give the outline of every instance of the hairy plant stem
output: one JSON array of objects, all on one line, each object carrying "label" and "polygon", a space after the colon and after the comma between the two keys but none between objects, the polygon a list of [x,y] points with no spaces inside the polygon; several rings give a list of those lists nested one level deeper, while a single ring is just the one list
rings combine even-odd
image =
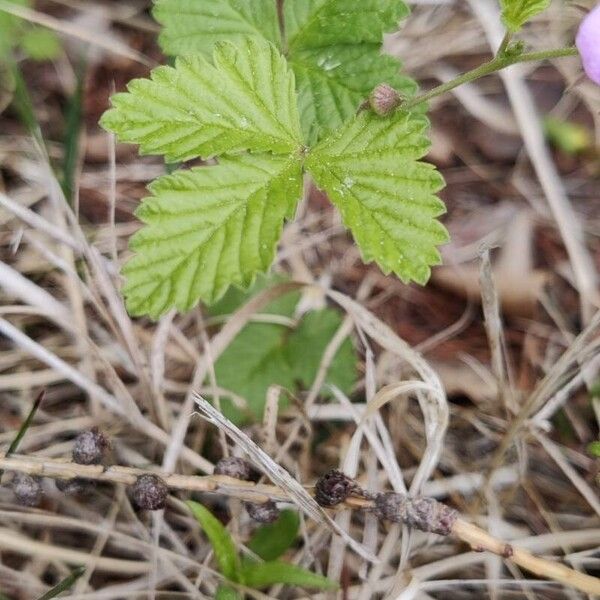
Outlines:
[{"label": "hairy plant stem", "polygon": [[497,51],[496,56],[496,57],[500,57],[504,55],[510,43],[512,38],[512,34],[511,33],[507,31]]},{"label": "hairy plant stem", "polygon": [[[9,457],[0,456],[0,469],[63,480],[78,478],[133,485],[141,475],[159,475],[168,488],[181,490],[211,492],[253,502],[286,501],[291,500],[285,490],[274,485],[258,484],[233,478],[225,475],[191,476],[163,473],[157,473],[135,468],[119,466],[83,465],[67,461],[47,458],[14,455]],[[527,551],[495,537],[475,525],[455,516],[447,529],[448,533],[468,544],[475,551],[488,551],[500,556],[539,576],[557,581],[588,594],[600,595],[600,579],[576,571],[560,563],[535,556]],[[377,496],[356,496],[351,493],[334,508],[364,510],[377,514]],[[410,517],[411,509],[417,509],[424,498],[410,498],[399,494],[404,513],[399,514],[400,518]],[[430,498],[430,502],[444,508],[444,505]],[[397,521],[393,514],[385,517]]]},{"label": "hairy plant stem", "polygon": [[519,54],[500,53],[489,61],[470,71],[464,73],[449,81],[434,88],[428,92],[407,100],[399,106],[401,109],[408,110],[422,103],[432,99],[456,88],[463,84],[471,82],[480,78],[501,70],[509,66],[516,64],[563,57],[574,56],[578,54],[577,48],[573,46],[564,48]]}]

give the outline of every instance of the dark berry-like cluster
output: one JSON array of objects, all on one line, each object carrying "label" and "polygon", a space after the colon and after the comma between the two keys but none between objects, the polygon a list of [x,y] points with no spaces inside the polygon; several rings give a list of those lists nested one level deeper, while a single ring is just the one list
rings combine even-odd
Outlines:
[{"label": "dark berry-like cluster", "polygon": [[[246,481],[256,481],[258,478],[256,473],[248,461],[237,457],[227,457],[220,460],[215,466],[214,474],[219,475],[223,475]],[[250,517],[256,521],[262,523],[270,523],[275,521],[279,516],[280,512],[275,502],[271,501],[263,503],[258,503],[244,502],[244,505]]]},{"label": "dark berry-like cluster", "polygon": [[163,479],[156,475],[152,474],[146,474],[138,477],[132,489],[131,494],[133,501],[140,509],[147,510],[159,510],[165,508],[168,495],[168,488]]},{"label": "dark berry-like cluster", "polygon": [[355,481],[337,469],[332,469],[319,478],[315,486],[315,498],[318,504],[324,507],[333,507],[345,501],[351,494],[356,493],[360,495],[361,489]]}]

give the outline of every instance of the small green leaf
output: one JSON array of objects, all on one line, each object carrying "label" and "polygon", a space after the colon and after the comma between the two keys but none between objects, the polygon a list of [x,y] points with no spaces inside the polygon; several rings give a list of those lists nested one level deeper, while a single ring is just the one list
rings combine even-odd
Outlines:
[{"label": "small green leaf", "polygon": [[139,144],[141,154],[164,154],[168,162],[183,161],[198,157],[206,158],[245,151],[290,154],[297,152],[301,146],[301,137],[293,74],[275,47],[265,41],[245,37],[237,46],[227,42],[216,44],[213,59],[214,65],[200,55],[177,59],[175,67],[162,66],[153,71],[150,79],[137,79],[128,84],[128,93],[119,93],[112,97],[112,108],[103,115],[100,125],[116,134],[121,141]]},{"label": "small green leaf", "polygon": [[237,43],[247,37],[264,38],[278,46],[281,42],[277,14],[276,1],[270,0],[156,0],[153,12],[154,18],[164,26],[158,41],[165,52],[171,55],[188,55],[200,53],[210,55],[215,43],[225,40]]},{"label": "small green leaf", "polygon": [[332,581],[325,577],[311,572],[307,570],[292,564],[279,561],[270,561],[272,562],[258,563],[246,562],[242,567],[242,576],[245,583],[248,587],[260,589],[277,584],[285,584],[308,588],[323,589],[334,589],[338,587],[337,583]]},{"label": "small green leaf", "polygon": [[[216,379],[220,386],[234,392],[248,401],[250,413],[243,413],[231,402],[226,399],[221,400],[222,411],[233,422],[240,423],[252,418],[260,419],[263,413],[267,391],[270,385],[279,385],[288,390],[304,389],[313,383],[324,351],[341,321],[340,315],[333,309],[325,309],[305,316],[295,330],[282,325],[265,323],[251,323],[240,332],[215,364]],[[335,384],[349,394],[355,381],[356,356],[352,343],[348,338],[337,352],[328,372],[326,382]],[[281,397],[280,406],[285,406],[286,399]],[[306,348],[311,350],[308,354]]]},{"label": "small green leaf", "polygon": [[282,510],[278,519],[273,523],[261,526],[255,530],[248,544],[248,548],[261,558],[266,561],[277,559],[287,551],[290,546],[294,543],[298,536],[300,521],[297,512],[290,510]]},{"label": "small green leaf", "polygon": [[502,19],[508,30],[514,33],[521,29],[524,24],[531,19],[548,8],[551,0],[501,0],[502,15]]},{"label": "small green leaf", "polygon": [[129,247],[137,253],[122,269],[127,281],[123,289],[131,315],[147,314],[155,318],[174,307],[182,311],[190,309],[201,299],[209,303],[218,300],[231,284],[249,286],[257,273],[266,271],[272,263],[284,220],[292,215],[302,190],[302,168],[296,157],[262,154],[223,158],[218,165],[178,171],[155,181],[150,187],[153,196],[144,200],[136,214],[147,225],[132,237]]},{"label": "small green leaf", "polygon": [[59,39],[53,31],[42,27],[32,27],[26,31],[23,35],[20,43],[23,50],[27,56],[36,61],[51,60],[56,58],[60,55],[61,49],[61,44]]},{"label": "small green leaf", "polygon": [[600,441],[596,441],[589,444],[588,443],[587,449],[588,453],[593,456],[600,458]]},{"label": "small green leaf", "polygon": [[215,600],[243,600],[242,596],[234,589],[228,586],[220,585],[217,589],[215,597]]},{"label": "small green leaf", "polygon": [[[221,410],[226,417],[235,423],[241,423],[256,419],[262,419],[267,391],[270,385],[278,385],[290,391],[294,386],[294,380],[291,368],[285,358],[284,347],[288,331],[286,327],[267,323],[250,323],[242,330],[215,363],[216,378],[220,387],[227,389],[246,399],[248,403],[248,410],[243,412],[228,399],[221,399]],[[281,401],[281,407],[286,404]]]},{"label": "small green leaf", "polygon": [[[265,274],[259,274],[252,286],[246,289],[242,289],[238,287],[231,287],[219,301],[211,305],[208,309],[211,316],[225,316],[230,315],[255,296],[261,292],[277,284],[289,281],[289,278],[275,274],[263,275]],[[266,307],[262,309],[260,314],[277,315],[288,317],[294,314],[295,309],[300,299],[300,292],[291,292],[283,295],[270,302]]]},{"label": "small green leaf", "polygon": [[320,188],[327,192],[330,199],[340,210],[345,224],[351,229],[365,262],[376,261],[385,274],[393,272],[405,282],[415,281],[424,285],[430,277],[430,266],[439,264],[441,259],[436,246],[448,241],[447,231],[436,218],[445,212],[445,204],[435,195],[443,188],[444,180],[434,166],[418,160],[426,154],[430,143],[426,134],[428,126],[426,118],[399,111],[388,117],[381,118],[365,110],[333,135],[321,142],[308,156],[306,166]]},{"label": "small green leaf", "polygon": [[207,509],[202,505],[193,501],[188,501],[187,504],[209,540],[213,549],[220,571],[224,577],[234,582],[241,582],[241,569],[239,556],[233,539],[227,530],[215,516]]},{"label": "small green leaf", "polygon": [[[306,314],[290,337],[286,348],[286,352],[295,379],[306,389],[311,386],[318,371],[325,349],[343,322],[342,314],[338,311],[330,308],[326,308],[318,311],[312,311]],[[330,366],[327,376],[327,383],[334,385],[346,393],[350,392],[356,380],[356,355],[351,339],[346,337]],[[306,352],[306,348],[311,348],[312,352]]]}]

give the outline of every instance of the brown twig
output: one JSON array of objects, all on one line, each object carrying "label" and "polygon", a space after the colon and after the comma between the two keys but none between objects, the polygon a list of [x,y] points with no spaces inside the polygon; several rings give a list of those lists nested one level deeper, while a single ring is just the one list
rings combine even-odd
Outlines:
[{"label": "brown twig", "polygon": [[[492,552],[539,576],[559,582],[591,595],[600,595],[600,579],[576,571],[562,564],[534,556],[527,551],[499,539],[480,528],[459,518],[456,513],[443,504],[428,498],[409,498],[403,495],[389,494],[372,495],[361,490],[357,486],[348,488],[350,494],[333,507],[374,512],[383,518],[402,521],[425,530],[452,535],[468,544],[475,550]],[[0,457],[0,469],[63,480],[69,480],[79,478],[133,486],[140,476],[151,474],[147,470],[120,466],[84,465],[64,460],[50,459],[43,457],[14,455]],[[191,476],[155,472],[170,489],[214,493],[256,503],[263,503],[271,501],[289,501],[289,495],[277,486],[244,481],[223,475]],[[395,497],[398,515],[382,514],[382,496]],[[439,528],[439,522],[433,529],[425,522],[430,514],[443,515],[443,527]],[[422,512],[423,508],[428,509],[427,515]]]}]

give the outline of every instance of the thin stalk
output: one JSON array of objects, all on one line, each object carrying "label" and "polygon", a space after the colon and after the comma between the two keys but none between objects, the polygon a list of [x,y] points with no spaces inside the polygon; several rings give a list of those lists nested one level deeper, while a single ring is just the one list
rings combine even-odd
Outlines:
[{"label": "thin stalk", "polygon": [[[458,517],[448,530],[450,534],[466,543],[476,551],[488,551],[514,563],[541,577],[557,581],[586,593],[596,596],[600,595],[600,579],[571,569],[564,564],[538,557],[515,545],[507,543],[472,524]],[[83,465],[61,460],[35,456],[0,457],[0,468],[34,475],[67,480],[78,478],[129,485],[133,485],[139,475],[151,473],[145,470],[121,466]],[[291,501],[288,493],[283,489],[273,485],[259,484],[222,475],[190,476],[166,473],[159,473],[164,482],[170,489],[214,493],[253,502],[282,501]],[[346,499],[334,508],[373,511],[376,503],[370,496],[354,496],[350,494]],[[437,506],[445,506],[437,502]]]},{"label": "thin stalk", "polygon": [[430,91],[408,100],[399,107],[405,110],[411,109],[420,104],[454,89],[462,85],[501,70],[509,66],[516,64],[570,56],[574,56],[578,54],[577,48],[573,46],[564,48],[527,53],[515,55],[498,55],[491,60],[470,71],[466,72],[451,80],[434,88]]},{"label": "thin stalk", "polygon": [[498,57],[504,55],[510,43],[512,38],[512,34],[511,33],[507,31],[497,51],[496,56]]}]

